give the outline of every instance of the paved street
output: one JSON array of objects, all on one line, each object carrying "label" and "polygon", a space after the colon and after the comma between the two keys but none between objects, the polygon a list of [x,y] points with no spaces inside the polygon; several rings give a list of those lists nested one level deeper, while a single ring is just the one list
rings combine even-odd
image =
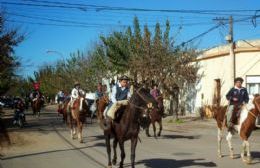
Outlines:
[{"label": "paved street", "polygon": [[[0,164],[3,168],[56,168],[60,167],[65,168],[96,168],[105,167],[107,163],[105,144],[104,138],[100,129],[96,122],[91,125],[89,120],[84,129],[84,143],[80,144],[76,139],[71,141],[69,131],[54,111],[47,110],[42,115],[40,119],[38,119],[28,115],[28,124],[24,129],[14,128],[9,129],[12,140],[12,146],[8,148],[4,148],[2,151],[3,156],[1,157]],[[140,134],[141,143],[138,143],[136,157],[136,168],[168,168],[191,167],[246,167],[255,168],[260,167],[260,130],[255,131],[251,138],[251,148],[254,159],[252,164],[248,166],[241,162],[239,155],[241,143],[237,135],[233,139],[235,153],[237,158],[231,160],[228,156],[227,142],[223,141],[223,158],[217,158],[216,151],[216,130],[214,121],[210,120],[202,121],[196,120],[194,121],[188,121],[178,124],[164,122],[165,129],[162,133],[162,137],[156,139],[152,137],[146,137],[143,130]],[[130,167],[130,143],[126,142],[126,154],[125,167]],[[120,158],[119,148],[118,150],[118,158]]]}]

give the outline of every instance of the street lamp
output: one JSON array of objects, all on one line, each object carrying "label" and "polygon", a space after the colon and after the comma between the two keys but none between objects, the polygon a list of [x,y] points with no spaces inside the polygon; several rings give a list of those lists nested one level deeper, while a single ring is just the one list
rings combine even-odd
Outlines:
[{"label": "street lamp", "polygon": [[46,53],[49,54],[53,53],[58,55],[62,57],[63,61],[65,60],[63,54],[61,52],[54,50],[47,50]]}]

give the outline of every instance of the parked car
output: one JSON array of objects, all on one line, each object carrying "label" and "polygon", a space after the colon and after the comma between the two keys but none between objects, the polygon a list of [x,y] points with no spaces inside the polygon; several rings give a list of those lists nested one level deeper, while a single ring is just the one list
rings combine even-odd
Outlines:
[{"label": "parked car", "polygon": [[5,105],[3,101],[1,99],[0,101],[0,107],[4,107]]},{"label": "parked car", "polygon": [[13,99],[9,98],[1,98],[0,101],[3,105],[3,107],[10,108],[14,108],[14,104]]}]

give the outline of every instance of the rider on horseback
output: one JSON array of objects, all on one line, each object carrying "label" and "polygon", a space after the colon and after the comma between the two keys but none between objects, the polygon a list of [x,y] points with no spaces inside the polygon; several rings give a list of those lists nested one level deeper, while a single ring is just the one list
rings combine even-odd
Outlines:
[{"label": "rider on horseback", "polygon": [[84,91],[80,88],[80,84],[78,81],[74,83],[74,88],[72,89],[71,94],[70,106],[72,109],[75,101],[75,100],[79,99],[80,95],[84,95]]},{"label": "rider on horseback", "polygon": [[160,89],[159,91],[158,86],[159,85],[155,84],[154,83],[153,88],[150,93],[154,98],[156,101],[158,97],[161,96]]},{"label": "rider on horseback", "polygon": [[96,93],[95,91],[96,97],[97,99],[101,98],[103,96],[102,83],[98,83]]},{"label": "rider on horseback", "polygon": [[131,96],[129,86],[128,88],[128,84],[129,78],[125,75],[123,75],[123,76],[119,78],[119,83],[115,85],[112,89],[111,100],[110,104],[108,105],[108,109],[104,111],[108,111],[106,113],[106,124],[108,124],[112,121],[110,120],[114,120],[116,111],[123,105],[128,105],[128,100]]},{"label": "rider on horseback", "polygon": [[227,100],[229,101],[229,105],[227,113],[227,120],[228,128],[232,128],[236,123],[233,123],[240,117],[240,113],[242,105],[246,103],[248,103],[249,99],[248,93],[246,88],[242,87],[243,80],[241,77],[237,77],[234,81],[235,85],[234,87],[230,89],[226,96]]}]

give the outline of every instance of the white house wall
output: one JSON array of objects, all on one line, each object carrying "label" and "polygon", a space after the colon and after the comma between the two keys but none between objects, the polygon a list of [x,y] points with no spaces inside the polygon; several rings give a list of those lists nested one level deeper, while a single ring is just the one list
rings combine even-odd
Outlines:
[{"label": "white house wall", "polygon": [[[221,85],[221,98],[222,96],[221,103],[222,105],[226,105],[227,103],[225,96],[233,84],[233,80],[231,78],[232,68],[231,63],[232,59],[228,54],[228,49],[226,45],[221,48],[214,48],[206,53],[210,55],[212,51],[221,53],[225,53],[225,55],[215,56],[217,57],[208,58],[205,55],[199,58],[206,58],[199,61],[200,68],[199,72],[202,76],[201,80],[196,87],[197,95],[196,93],[195,107],[194,112],[200,107],[204,105],[211,105],[213,97],[215,84],[215,79],[220,79]],[[246,85],[246,76],[257,75],[255,76],[260,76],[260,48],[257,48],[258,50],[243,52],[238,52],[235,54],[236,62],[236,77],[242,77],[245,81],[243,84],[244,88]],[[240,51],[244,48],[239,48],[241,49],[236,51]],[[202,99],[202,95],[204,95],[203,97]]]}]

